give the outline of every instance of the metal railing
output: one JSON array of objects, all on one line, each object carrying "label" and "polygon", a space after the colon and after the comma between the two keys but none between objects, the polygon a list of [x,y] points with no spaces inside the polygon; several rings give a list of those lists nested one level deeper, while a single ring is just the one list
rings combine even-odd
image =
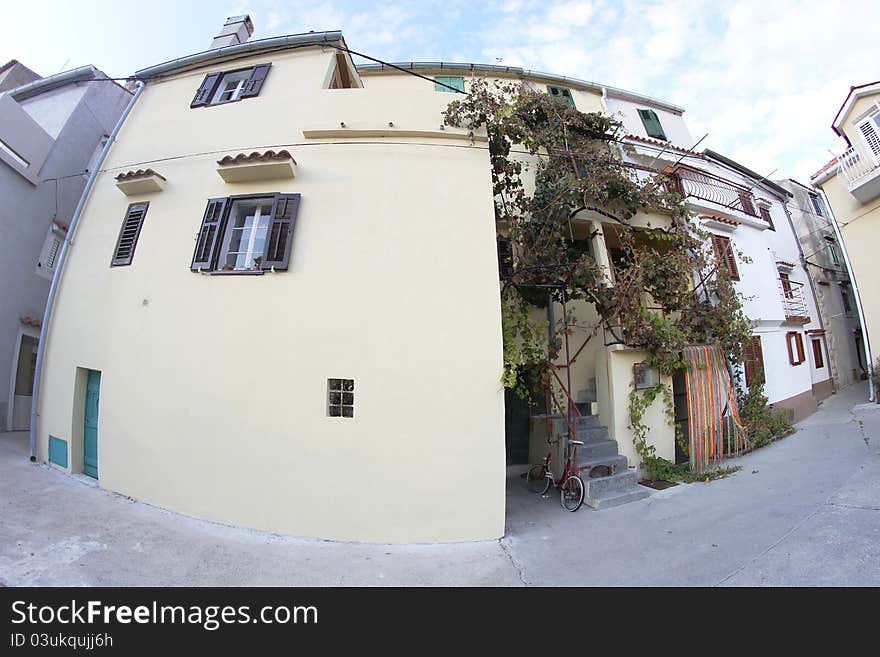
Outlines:
[{"label": "metal railing", "polygon": [[737,210],[755,218],[761,218],[755,198],[748,188],[737,185],[717,176],[688,167],[680,166],[671,174],[674,188],[682,197],[700,199],[717,204],[725,208]]},{"label": "metal railing", "polygon": [[804,291],[804,284],[799,282],[778,278],[778,285],[784,309],[784,313],[787,320],[808,322],[809,318]]},{"label": "metal railing", "polygon": [[837,157],[837,161],[843,174],[849,185],[850,189],[859,183],[859,181],[875,172],[880,166],[880,158],[876,155],[872,151],[865,142],[859,142]]}]

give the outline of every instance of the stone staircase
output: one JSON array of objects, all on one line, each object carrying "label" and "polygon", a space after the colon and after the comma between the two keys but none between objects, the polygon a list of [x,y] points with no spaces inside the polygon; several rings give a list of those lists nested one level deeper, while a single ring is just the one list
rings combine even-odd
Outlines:
[{"label": "stone staircase", "polygon": [[[585,503],[593,508],[600,509],[624,504],[650,496],[649,490],[638,484],[638,473],[628,468],[627,458],[619,454],[617,442],[610,438],[607,428],[599,424],[598,416],[585,415],[577,419],[577,439],[585,443],[577,448],[577,467],[585,485]],[[608,476],[590,477],[591,469],[601,465],[608,466],[614,473]]]}]

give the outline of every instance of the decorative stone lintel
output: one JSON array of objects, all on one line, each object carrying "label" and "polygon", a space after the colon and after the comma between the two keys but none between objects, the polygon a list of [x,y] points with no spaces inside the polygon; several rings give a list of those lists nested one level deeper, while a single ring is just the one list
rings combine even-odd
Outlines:
[{"label": "decorative stone lintel", "polygon": [[152,169],[140,169],[140,170],[123,173],[116,176],[116,185],[122,193],[128,196],[134,196],[161,191],[165,188],[166,178]]},{"label": "decorative stone lintel", "polygon": [[235,156],[229,155],[217,161],[217,171],[226,183],[250,182],[267,180],[290,179],[295,177],[297,163],[288,151],[284,150],[277,152],[269,150],[262,153],[254,152],[249,154],[241,153]]}]

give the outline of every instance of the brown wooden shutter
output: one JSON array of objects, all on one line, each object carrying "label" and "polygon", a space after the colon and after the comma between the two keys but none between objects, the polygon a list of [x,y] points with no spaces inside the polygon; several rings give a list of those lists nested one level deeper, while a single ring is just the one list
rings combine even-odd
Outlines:
[{"label": "brown wooden shutter", "polygon": [[278,194],[276,198],[273,210],[272,220],[267,234],[266,249],[260,268],[264,270],[274,269],[283,271],[288,269],[291,255],[293,235],[300,202],[301,194]]},{"label": "brown wooden shutter", "polygon": [[745,370],[746,385],[750,387],[754,384],[765,383],[764,365],[761,342],[760,336],[752,336],[749,342],[744,346],[743,355]]},{"label": "brown wooden shutter", "polygon": [[759,206],[760,210],[760,214],[763,220],[766,221],[770,228],[770,229],[775,231],[775,227],[772,220],[769,210],[763,206]]},{"label": "brown wooden shutter", "polygon": [[753,216],[757,216],[755,211],[749,194],[745,193],[740,193],[739,198],[742,208],[745,213]]},{"label": "brown wooden shutter", "polygon": [[149,204],[148,201],[129,205],[121,227],[111,263],[111,267],[116,266],[130,265]]},{"label": "brown wooden shutter", "polygon": [[822,353],[821,340],[819,339],[813,339],[812,344],[815,366],[818,369],[824,367],[824,362]]},{"label": "brown wooden shutter", "polygon": [[797,352],[798,361],[798,365],[805,362],[805,355],[803,341],[802,337],[800,333],[795,333],[796,346]]},{"label": "brown wooden shutter", "polygon": [[242,92],[239,98],[245,98],[258,96],[259,94],[271,64],[262,64],[254,67],[249,78],[245,84]]},{"label": "brown wooden shutter", "polygon": [[209,271],[213,269],[221,240],[223,223],[225,219],[225,213],[228,203],[228,198],[215,198],[208,201],[196,242],[195,250],[191,267],[192,271]]},{"label": "brown wooden shutter", "polygon": [[805,360],[804,349],[802,338],[799,332],[788,332],[786,335],[786,340],[790,364],[794,366],[802,364]]},{"label": "brown wooden shutter", "polygon": [[712,238],[716,253],[719,263],[719,267],[725,267],[732,280],[740,280],[733,249],[729,238],[718,235],[713,235]]},{"label": "brown wooden shutter", "polygon": [[191,108],[208,105],[222,77],[223,73],[217,72],[207,74],[204,79],[201,85],[197,91],[191,103]]},{"label": "brown wooden shutter", "polygon": [[512,278],[514,274],[512,241],[508,237],[498,236],[497,241],[499,276],[501,280],[508,280]]}]

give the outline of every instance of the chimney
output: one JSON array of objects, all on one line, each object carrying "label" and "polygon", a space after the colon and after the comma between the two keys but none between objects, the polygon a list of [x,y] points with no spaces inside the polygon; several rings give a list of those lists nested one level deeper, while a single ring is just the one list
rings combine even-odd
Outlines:
[{"label": "chimney", "polygon": [[212,49],[235,45],[246,42],[253,33],[253,24],[249,15],[228,17],[219,35],[215,36],[210,47]]}]

